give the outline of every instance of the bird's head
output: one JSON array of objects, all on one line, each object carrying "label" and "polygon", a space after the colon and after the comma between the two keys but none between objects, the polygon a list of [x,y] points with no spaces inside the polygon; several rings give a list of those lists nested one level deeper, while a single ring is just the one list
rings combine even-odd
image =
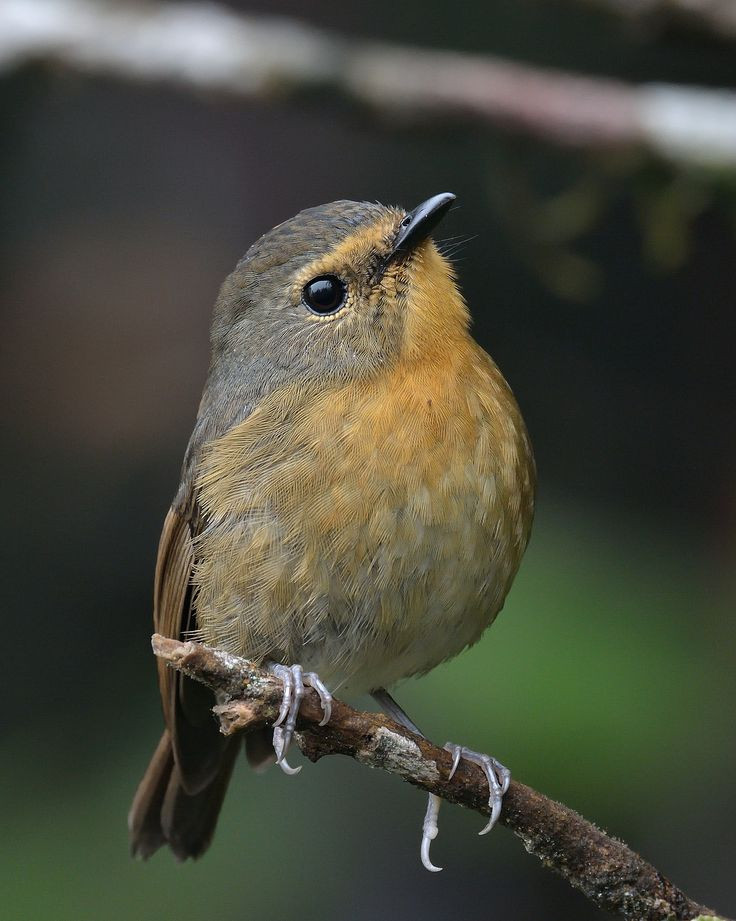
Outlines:
[{"label": "bird's head", "polygon": [[467,335],[468,313],[456,285],[452,268],[429,237],[456,197],[445,192],[429,199],[411,211],[369,203],[338,201],[305,210],[271,230],[253,244],[223,285],[215,310],[212,333],[213,362],[234,363],[282,383],[359,381],[399,362],[420,361]]}]

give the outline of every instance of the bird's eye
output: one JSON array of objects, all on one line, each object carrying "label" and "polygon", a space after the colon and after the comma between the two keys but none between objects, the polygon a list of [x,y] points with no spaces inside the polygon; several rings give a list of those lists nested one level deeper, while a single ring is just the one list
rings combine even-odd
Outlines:
[{"label": "bird's eye", "polygon": [[337,312],[345,303],[347,292],[345,282],[333,275],[323,275],[313,279],[304,286],[302,294],[303,303],[312,312],[319,315],[328,315]]}]

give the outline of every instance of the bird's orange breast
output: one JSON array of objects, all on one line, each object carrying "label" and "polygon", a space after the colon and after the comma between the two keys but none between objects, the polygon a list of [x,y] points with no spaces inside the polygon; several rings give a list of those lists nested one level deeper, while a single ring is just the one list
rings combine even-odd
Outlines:
[{"label": "bird's orange breast", "polygon": [[475,641],[500,608],[526,545],[532,514],[533,468],[527,436],[517,406],[502,376],[488,356],[467,336],[462,348],[446,349],[432,360],[407,361],[368,382],[307,395],[294,389],[277,392],[243,422],[209,447],[196,484],[207,523],[197,543],[197,614],[203,639],[244,656],[298,661],[319,672],[323,679],[359,690],[388,685],[406,675],[423,672]]}]

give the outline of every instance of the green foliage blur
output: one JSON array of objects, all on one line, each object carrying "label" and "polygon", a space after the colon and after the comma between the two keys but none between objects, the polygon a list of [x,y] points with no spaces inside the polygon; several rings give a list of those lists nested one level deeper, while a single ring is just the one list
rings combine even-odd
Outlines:
[{"label": "green foliage blur", "polygon": [[[432,739],[457,741],[494,754],[521,780],[572,807],[637,849],[692,897],[734,916],[736,643],[736,481],[734,265],[735,178],[677,171],[665,163],[556,149],[491,130],[388,124],[324,98],[297,105],[235,103],[157,87],[30,69],[0,81],[0,244],[3,374],[4,636],[1,752],[0,916],[16,921],[201,921],[296,915],[306,921],[424,918],[590,919],[596,910],[536,863],[504,828],[480,839],[481,817],[445,805],[432,855],[445,872],[430,876],[418,862],[424,796],[399,781],[341,758],[326,759],[290,779],[274,769],[259,777],[239,764],[212,848],[198,863],[179,865],[165,852],[142,864],[129,859],[125,813],[162,728],[150,638],[150,596],[158,530],[173,492],[206,368],[209,313],[220,281],[255,237],[301,208],[344,196],[412,205],[445,188],[458,193],[459,208],[447,219],[447,236],[474,237],[454,256],[478,337],[507,374],[529,423],[540,470],[539,509],[530,548],[502,615],[478,645],[424,678],[397,688],[398,700]],[[629,79],[733,85],[733,47],[694,33],[635,32],[571,2],[346,4],[280,2],[230,5],[291,14],[367,37],[517,56],[521,60]]]}]

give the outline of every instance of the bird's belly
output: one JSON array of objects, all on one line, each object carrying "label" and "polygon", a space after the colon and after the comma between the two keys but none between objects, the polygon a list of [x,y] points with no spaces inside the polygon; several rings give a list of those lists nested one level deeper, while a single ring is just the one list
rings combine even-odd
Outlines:
[{"label": "bird's belly", "polygon": [[404,677],[425,672],[478,639],[500,608],[518,562],[515,524],[496,501],[494,486],[470,466],[453,488],[433,489],[412,475],[399,487],[367,490],[364,482],[342,480],[338,489],[302,502],[284,517],[266,505],[252,507],[248,515],[226,521],[202,535],[197,608],[198,623],[206,641],[245,657],[295,662],[317,672],[332,688],[355,693],[393,684]]},{"label": "bird's belly", "polygon": [[[306,665],[334,687],[363,692],[427,670],[475,641],[500,609],[526,543],[531,516],[531,474],[522,424],[515,425],[512,413],[492,414],[488,406],[506,393],[490,394],[488,374],[462,386],[449,382],[389,382],[381,392],[356,389],[334,393],[284,421],[272,413],[255,414],[215,444],[200,474],[199,495],[207,520],[195,547],[196,614],[201,637],[238,655]],[[460,405],[451,404],[445,392],[464,394]]]},{"label": "bird's belly", "polygon": [[[332,574],[346,603],[338,623],[325,622],[313,650],[305,643],[301,657],[347,690],[357,692],[388,686],[408,676],[424,673],[476,641],[501,608],[516,566],[510,531],[496,509],[481,510],[482,492],[479,488],[448,499],[436,495],[434,512],[428,505],[421,516],[413,508],[385,512],[389,520],[380,527],[388,536],[378,539],[370,521],[365,529],[374,536],[368,553],[336,565]],[[345,589],[352,585],[358,586],[351,596]]]}]

